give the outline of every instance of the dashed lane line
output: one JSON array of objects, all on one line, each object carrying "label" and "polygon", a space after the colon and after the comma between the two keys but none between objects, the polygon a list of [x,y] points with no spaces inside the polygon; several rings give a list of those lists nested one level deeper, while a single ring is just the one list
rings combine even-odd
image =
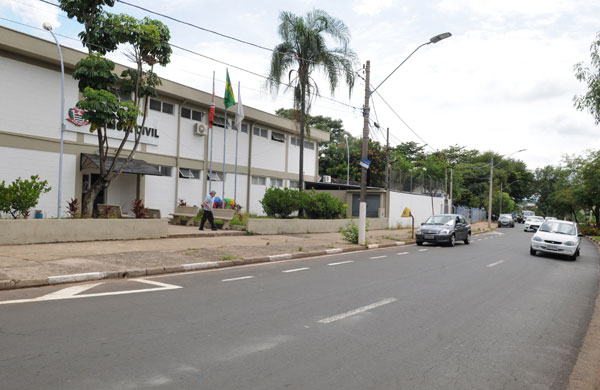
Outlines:
[{"label": "dashed lane line", "polygon": [[239,280],[251,279],[255,277],[253,276],[242,276],[244,277],[240,277],[225,279],[223,279],[222,282],[238,281]]},{"label": "dashed lane line", "polygon": [[381,255],[383,256],[378,256],[370,257],[370,259],[376,259],[385,258],[388,256],[386,255]]},{"label": "dashed lane line", "polygon": [[397,253],[397,255],[405,255],[410,253],[408,252],[399,252],[401,253]]},{"label": "dashed lane line", "polygon": [[340,262],[330,263],[327,265],[331,266],[335,266],[345,264],[351,263],[355,262],[352,260],[348,260],[350,261],[344,261]]},{"label": "dashed lane line", "polygon": [[426,251],[429,249],[420,249],[417,251],[422,252]]},{"label": "dashed lane line", "polygon": [[318,321],[320,323],[326,324],[347,318],[354,315],[385,305],[396,301],[396,298],[389,298],[374,303],[369,305],[364,306],[347,312],[323,319]]},{"label": "dashed lane line", "polygon": [[503,261],[505,260],[500,260],[502,261],[498,261],[494,263],[488,264],[487,267],[492,267],[498,265],[505,262]]},{"label": "dashed lane line", "polygon": [[301,267],[303,268],[299,268],[287,270],[281,271],[284,273],[288,273],[302,271],[311,269],[308,267]]}]

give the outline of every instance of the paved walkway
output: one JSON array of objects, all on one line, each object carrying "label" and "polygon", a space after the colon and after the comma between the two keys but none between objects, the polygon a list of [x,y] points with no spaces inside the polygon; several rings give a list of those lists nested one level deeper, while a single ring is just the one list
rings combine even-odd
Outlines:
[{"label": "paved walkway", "polygon": [[[57,276],[93,273],[102,273],[89,278],[100,279],[110,277],[122,277],[183,271],[189,269],[229,266],[247,262],[269,261],[269,256],[289,255],[293,257],[301,257],[323,254],[336,248],[346,251],[363,248],[345,241],[340,233],[297,234],[289,235],[249,235],[240,231],[199,231],[196,227],[177,226],[169,225],[169,239],[105,241],[0,246],[0,289],[45,285],[50,284],[48,278],[57,282],[66,282],[72,279],[53,278]],[[411,242],[411,229],[398,230],[379,230],[367,232],[368,245],[388,246]],[[473,224],[474,233],[487,227],[485,223]]]}]

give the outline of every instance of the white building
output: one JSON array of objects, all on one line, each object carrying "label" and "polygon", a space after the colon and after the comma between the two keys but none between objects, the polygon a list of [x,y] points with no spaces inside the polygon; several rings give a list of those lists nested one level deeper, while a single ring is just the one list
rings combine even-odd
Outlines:
[{"label": "white building", "polygon": [[[45,217],[56,217],[58,181],[60,128],[60,66],[57,48],[54,43],[0,26],[0,180],[9,183],[18,177],[27,178],[35,174],[48,181],[53,190],[41,197],[36,208],[43,211]],[[101,203],[120,205],[124,212],[130,212],[132,200],[142,198],[147,208],[160,209],[163,217],[174,211],[179,199],[185,200],[188,205],[200,205],[207,191],[211,140],[206,130],[212,94],[163,79],[156,99],[151,100],[146,126],[149,130],[142,140],[129,173],[122,174],[101,197]],[[299,130],[296,123],[244,105],[245,121],[239,134],[236,201],[247,213],[262,214],[261,200],[267,186],[297,187],[299,164]],[[63,216],[67,201],[73,198],[82,199],[82,194],[99,170],[97,166],[97,136],[89,133],[89,126],[77,126],[67,120],[64,141],[62,206]],[[213,188],[218,196],[223,197],[223,181],[224,107],[222,98],[216,98],[216,117],[212,150]],[[65,119],[69,118],[68,112],[80,98],[77,83],[71,76],[77,61],[87,54],[63,46],[65,74]],[[318,142],[329,140],[329,134],[313,128],[305,139],[304,164],[305,180],[316,181],[318,174]],[[224,197],[234,199],[235,142],[236,131],[228,128],[226,136]],[[143,162],[155,166],[163,175],[143,175]],[[118,146],[122,132],[113,130],[112,146]],[[236,106],[228,110],[228,121],[233,122]],[[117,64],[115,71],[119,75],[124,67]],[[134,143],[128,142],[127,148],[131,149]]]}]

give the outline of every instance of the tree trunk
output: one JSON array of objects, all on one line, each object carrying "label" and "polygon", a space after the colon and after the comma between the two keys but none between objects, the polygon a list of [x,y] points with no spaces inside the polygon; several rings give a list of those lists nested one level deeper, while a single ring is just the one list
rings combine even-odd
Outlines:
[{"label": "tree trunk", "polygon": [[82,218],[91,218],[93,213],[94,204],[97,197],[100,193],[105,188],[102,183],[102,177],[99,177],[90,187],[83,197],[82,202]]},{"label": "tree trunk", "polygon": [[593,208],[593,212],[595,217],[596,223],[596,227],[599,228],[600,228],[600,205],[598,205]]}]

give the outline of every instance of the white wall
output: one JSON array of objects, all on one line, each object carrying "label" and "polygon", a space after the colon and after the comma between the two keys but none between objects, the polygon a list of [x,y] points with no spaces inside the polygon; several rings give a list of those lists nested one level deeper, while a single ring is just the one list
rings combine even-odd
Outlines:
[{"label": "white wall", "polygon": [[[54,71],[22,62],[0,57],[0,105],[4,114],[0,122],[0,130],[4,131],[60,139],[61,100],[61,81],[60,66]],[[65,118],[68,117],[68,109],[74,106],[78,98],[77,82],[68,75],[65,75]],[[76,140],[76,133],[65,132],[64,139],[70,141]]]},{"label": "white wall", "polygon": [[[48,185],[52,187],[51,191],[41,195],[37,205],[31,210],[42,210],[45,218],[57,218],[58,184],[59,162],[59,153],[55,153],[20,149],[5,147],[0,147],[0,182],[5,181],[7,186],[17,178],[28,179],[33,175],[38,175],[41,180],[48,180]],[[62,215],[65,216],[67,207],[66,202],[73,198],[82,196],[75,194],[76,155],[64,154],[63,159],[62,208]],[[33,218],[33,211],[30,217]]]},{"label": "white wall", "polygon": [[157,126],[159,136],[158,145],[147,145],[147,152],[168,155],[176,155],[177,151],[177,114],[180,106],[174,103],[174,114],[168,114],[153,110],[148,109],[148,117],[145,125]]},{"label": "white wall", "polygon": [[410,217],[406,218],[401,217],[403,211],[405,207],[409,207],[415,220],[415,228],[423,222],[431,215],[443,212],[443,198],[437,197],[433,197],[433,213],[432,210],[432,198],[428,196],[390,191],[389,228],[404,227],[411,227],[412,221]]},{"label": "white wall", "polygon": [[186,200],[185,201],[188,206],[195,206],[200,207],[202,203],[203,199],[202,197],[203,185],[205,181],[205,175],[201,170],[200,175],[200,179],[194,179],[178,178],[179,184],[178,193],[179,193],[177,201],[180,199]]},{"label": "white wall", "polygon": [[[213,151],[212,162],[223,163],[223,152],[224,128],[217,126],[213,126],[214,138],[212,142],[212,147]],[[240,131],[238,141],[238,166],[248,166],[248,147],[249,135]],[[225,160],[226,164],[231,165],[235,165],[235,148],[236,130],[232,130],[228,128],[226,135],[226,149]],[[208,148],[208,154],[206,157],[206,162],[208,163],[210,159],[210,136],[207,136]]]},{"label": "white wall", "polygon": [[111,183],[107,191],[106,204],[117,205],[121,207],[122,212],[130,215],[134,215],[132,211],[132,204],[136,197],[137,175],[124,173]]},{"label": "white wall", "polygon": [[283,143],[271,140],[271,131],[268,131],[268,138],[253,135],[252,140],[252,168],[266,169],[284,172],[285,170],[285,151],[286,143]]},{"label": "white wall", "polygon": [[258,215],[266,215],[263,210],[262,206],[260,202],[264,196],[267,186],[265,185],[259,185],[251,184],[250,193],[250,203],[249,207],[247,211],[251,214]]},{"label": "white wall", "polygon": [[205,123],[181,117],[180,130],[180,156],[184,158],[197,159],[204,159],[204,143],[209,140],[208,135],[203,136],[195,135],[194,132],[194,126],[196,123]]},{"label": "white wall", "polygon": [[166,176],[145,176],[145,206],[148,208],[160,209],[162,218],[167,218],[169,213],[174,213],[175,195],[175,178],[177,174],[176,169],[172,168],[172,177]]},{"label": "white wall", "polygon": [[[290,142],[289,146],[288,161],[288,172],[299,174],[299,146],[293,145]],[[305,147],[304,150],[304,174],[310,176],[315,176],[315,150],[312,150]],[[316,148],[316,142],[314,142],[315,146]]]}]

